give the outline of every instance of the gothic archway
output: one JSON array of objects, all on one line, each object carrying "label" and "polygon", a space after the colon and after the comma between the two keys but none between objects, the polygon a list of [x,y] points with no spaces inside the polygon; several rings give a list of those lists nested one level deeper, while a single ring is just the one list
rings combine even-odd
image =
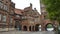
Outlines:
[{"label": "gothic archway", "polygon": [[29,31],[31,31],[31,25],[29,28]]},{"label": "gothic archway", "polygon": [[15,25],[16,30],[21,30],[21,26],[18,20],[17,22],[16,20]]},{"label": "gothic archway", "polygon": [[49,23],[45,25],[47,26],[45,27],[46,31],[54,31],[54,27],[53,24]]},{"label": "gothic archway", "polygon": [[40,24],[36,24],[35,29],[35,31],[39,31],[40,27],[39,28]]},{"label": "gothic archway", "polygon": [[27,26],[23,26],[23,30],[26,31],[27,31]]}]

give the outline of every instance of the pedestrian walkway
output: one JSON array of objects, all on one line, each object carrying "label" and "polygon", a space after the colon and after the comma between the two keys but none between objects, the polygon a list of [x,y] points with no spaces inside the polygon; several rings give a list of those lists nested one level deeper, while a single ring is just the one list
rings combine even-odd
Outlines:
[{"label": "pedestrian walkway", "polygon": [[46,31],[40,32],[42,31],[38,32],[33,32],[21,31],[11,31],[7,32],[0,32],[0,34],[54,34],[53,30],[52,32]]}]

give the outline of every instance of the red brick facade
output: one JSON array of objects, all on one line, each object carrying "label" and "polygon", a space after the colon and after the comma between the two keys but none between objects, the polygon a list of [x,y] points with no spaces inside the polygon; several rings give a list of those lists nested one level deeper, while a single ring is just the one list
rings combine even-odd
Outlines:
[{"label": "red brick facade", "polygon": [[[0,3],[0,29],[3,30],[1,29],[6,28],[7,32],[9,30],[16,30],[16,29],[23,31],[39,31],[39,27],[41,24],[41,29],[42,31],[46,31],[46,25],[48,24],[52,24],[54,27],[54,29],[57,25],[58,27],[58,25],[57,21],[52,21],[49,19],[45,17],[49,14],[46,12],[45,6],[41,3],[41,8],[40,6],[41,10],[41,15],[38,13],[36,8],[32,9],[32,4],[30,2],[30,6],[23,9],[23,10],[15,8],[15,4],[10,0],[1,0]],[[19,28],[20,29],[18,29],[18,28]]]},{"label": "red brick facade", "polygon": [[[37,31],[38,29],[37,30],[36,25],[40,25],[40,15],[37,11],[35,7],[33,11],[32,6],[32,4],[30,4],[30,6],[26,8],[24,8],[24,16],[26,16],[26,19],[22,21],[22,28],[23,32],[24,30],[27,31]],[[26,29],[27,30],[25,30],[25,29]]]},{"label": "red brick facade", "polygon": [[18,17],[17,19],[21,22],[19,22],[21,27],[21,31],[37,31],[38,27],[37,29],[36,26],[37,24],[39,27],[40,23],[40,15],[37,11],[35,7],[33,11],[32,6],[32,4],[29,5],[31,6],[24,8],[24,10],[19,9],[18,11],[18,9],[16,10],[15,11],[17,15],[22,15],[19,17],[21,17],[20,21]]}]

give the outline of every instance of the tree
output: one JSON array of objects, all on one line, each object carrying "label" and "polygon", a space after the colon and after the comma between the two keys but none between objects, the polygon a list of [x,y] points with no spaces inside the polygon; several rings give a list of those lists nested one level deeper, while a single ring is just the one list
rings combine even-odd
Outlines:
[{"label": "tree", "polygon": [[44,5],[45,5],[46,9],[46,10],[48,13],[49,18],[52,20],[57,20],[59,23],[60,25],[60,0],[41,0]]}]

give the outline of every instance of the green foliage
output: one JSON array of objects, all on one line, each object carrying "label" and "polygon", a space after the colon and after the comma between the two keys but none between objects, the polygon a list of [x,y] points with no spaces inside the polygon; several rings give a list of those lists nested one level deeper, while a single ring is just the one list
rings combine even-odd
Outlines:
[{"label": "green foliage", "polygon": [[46,10],[48,13],[49,18],[52,20],[56,20],[60,22],[60,0],[42,0],[41,2],[45,5],[46,9]]},{"label": "green foliage", "polygon": [[47,28],[53,28],[53,27],[50,23],[49,25],[48,23]]}]

